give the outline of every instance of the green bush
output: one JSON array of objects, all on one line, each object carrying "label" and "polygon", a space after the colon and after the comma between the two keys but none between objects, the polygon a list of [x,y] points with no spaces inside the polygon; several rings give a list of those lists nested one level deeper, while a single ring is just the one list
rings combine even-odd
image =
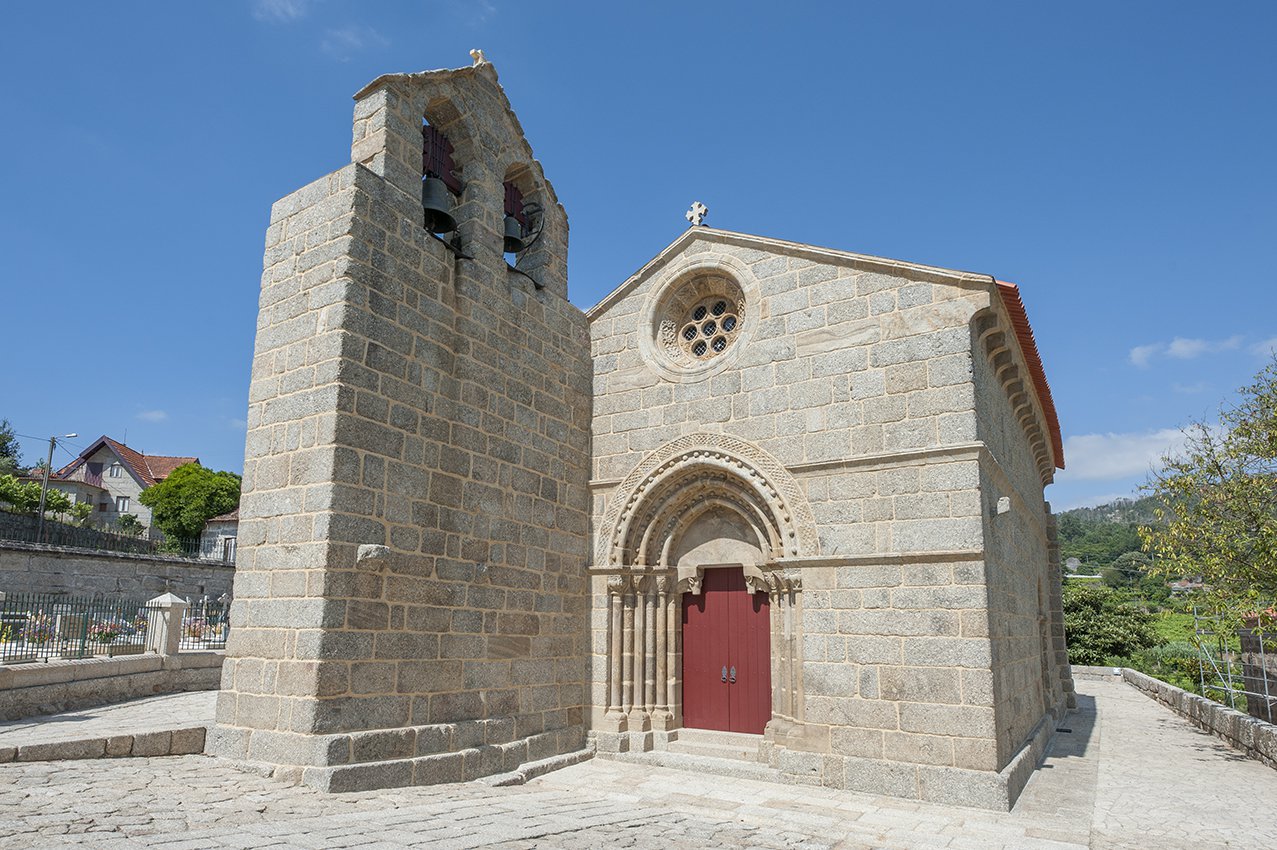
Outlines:
[{"label": "green bush", "polygon": [[1080,583],[1066,582],[1063,589],[1064,620],[1071,664],[1088,665],[1107,665],[1118,659],[1130,657],[1159,643],[1151,614],[1129,599],[1126,594],[1094,582]]}]

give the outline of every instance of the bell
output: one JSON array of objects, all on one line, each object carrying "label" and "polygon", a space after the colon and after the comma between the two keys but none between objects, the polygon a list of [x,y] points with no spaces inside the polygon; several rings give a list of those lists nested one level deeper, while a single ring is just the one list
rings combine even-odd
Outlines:
[{"label": "bell", "polygon": [[513,215],[506,215],[504,219],[504,253],[518,253],[526,248],[522,225]]},{"label": "bell", "polygon": [[436,177],[426,176],[422,182],[422,203],[424,210],[424,227],[434,234],[455,231],[457,224],[451,213],[452,202],[449,190],[442,180]]}]

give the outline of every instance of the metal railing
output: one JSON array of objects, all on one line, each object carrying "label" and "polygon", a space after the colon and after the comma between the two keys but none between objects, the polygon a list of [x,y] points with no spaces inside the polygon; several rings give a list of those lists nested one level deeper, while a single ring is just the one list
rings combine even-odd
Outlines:
[{"label": "metal railing", "polygon": [[89,550],[175,557],[212,561],[233,565],[235,561],[235,538],[226,536],[195,538],[180,540],[161,540],[124,534],[89,526],[75,526],[49,519],[40,527],[35,516],[0,510],[0,539]]},{"label": "metal railing", "polygon": [[1202,695],[1268,722],[1277,722],[1277,634],[1257,629],[1258,621],[1254,618],[1240,629],[1223,625],[1219,618],[1193,607],[1195,641],[1200,646],[1199,665],[1199,682]]},{"label": "metal railing", "polygon": [[203,597],[192,600],[184,615],[179,646],[180,650],[199,650],[224,649],[229,631],[229,617],[230,601],[227,596],[217,598]]},{"label": "metal railing", "polygon": [[[146,638],[158,627],[167,607],[158,607],[139,599],[80,598],[48,594],[0,594],[0,665],[105,656],[129,655],[158,650]],[[178,650],[203,650],[224,648],[229,629],[229,599],[201,597],[190,602],[183,615]]]}]

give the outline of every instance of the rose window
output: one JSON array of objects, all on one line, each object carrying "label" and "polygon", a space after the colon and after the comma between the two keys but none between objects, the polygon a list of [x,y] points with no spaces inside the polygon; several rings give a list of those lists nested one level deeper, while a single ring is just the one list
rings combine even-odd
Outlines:
[{"label": "rose window", "polygon": [[714,269],[689,275],[664,289],[654,305],[649,332],[652,345],[648,352],[655,364],[677,380],[686,380],[718,373],[741,348],[754,327],[741,286],[733,277]]},{"label": "rose window", "polygon": [[681,349],[697,360],[703,360],[725,351],[736,337],[742,324],[736,312],[738,305],[722,297],[712,297],[697,304],[686,314],[679,336]]}]

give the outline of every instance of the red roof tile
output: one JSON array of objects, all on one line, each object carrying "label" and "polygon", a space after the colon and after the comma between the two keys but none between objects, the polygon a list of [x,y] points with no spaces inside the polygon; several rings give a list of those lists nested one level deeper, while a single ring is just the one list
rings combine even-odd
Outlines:
[{"label": "red roof tile", "polygon": [[71,473],[104,445],[109,446],[134,475],[147,487],[152,486],[168,477],[176,468],[189,463],[199,463],[199,459],[195,457],[161,456],[148,456],[104,435],[94,442],[76,459],[55,473],[51,477],[61,478]]}]

